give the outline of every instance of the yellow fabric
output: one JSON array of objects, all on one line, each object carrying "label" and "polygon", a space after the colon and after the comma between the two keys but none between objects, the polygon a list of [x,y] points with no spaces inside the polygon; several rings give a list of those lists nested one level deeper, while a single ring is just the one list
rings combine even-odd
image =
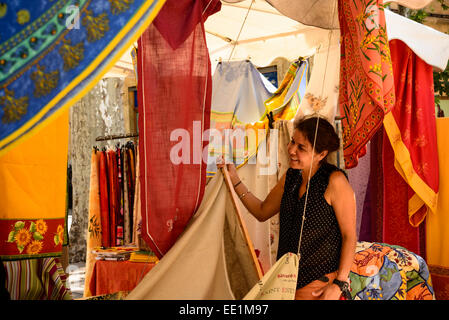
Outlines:
[{"label": "yellow fabric", "polygon": [[100,153],[95,152],[95,149],[92,149],[91,160],[91,167],[90,184],[89,199],[88,228],[86,238],[87,238],[86,253],[85,280],[84,293],[84,297],[92,296],[89,286],[90,280],[92,276],[92,273],[95,262],[95,257],[92,253],[92,250],[96,247],[101,247],[102,244],[101,229],[100,195],[99,190],[99,161]]},{"label": "yellow fabric", "polygon": [[449,267],[449,181],[449,168],[447,164],[449,160],[449,118],[436,118],[437,139],[439,163],[439,191],[438,203],[436,211],[427,215],[426,226],[427,230],[426,235],[427,257],[427,263],[430,265],[435,265],[443,267]]},{"label": "yellow fabric", "polygon": [[132,231],[133,237],[132,242],[134,245],[139,246],[139,239],[141,239],[141,220],[142,222],[140,195],[140,168],[139,161],[140,163],[138,152],[138,148],[136,148],[136,158],[135,183],[136,183],[135,187],[135,191],[133,211],[133,233]]},{"label": "yellow fabric", "polygon": [[297,96],[297,92],[299,89],[299,84],[290,100],[286,102],[285,100],[286,96],[294,82],[297,75],[301,78],[300,83],[305,80],[306,74],[306,68],[303,68],[301,75],[296,74],[298,66],[295,62],[290,66],[280,86],[272,96],[264,102],[265,108],[265,112],[259,121],[251,124],[241,125],[237,124],[233,128],[243,127],[245,130],[248,138],[247,145],[248,150],[247,153],[249,155],[245,162],[238,166],[239,168],[246,164],[248,160],[255,154],[256,154],[260,144],[265,140],[266,136],[259,136],[260,134],[259,130],[264,129],[268,131],[269,129],[269,120],[267,116],[272,111],[274,121],[290,120],[295,118],[300,102]]},{"label": "yellow fabric", "polygon": [[[295,115],[300,102],[293,98],[284,105],[284,101],[289,90],[293,83],[295,79],[298,66],[296,63],[292,63],[280,86],[273,95],[273,96],[266,100],[264,103],[266,111],[264,115],[261,120],[266,120],[266,116],[269,112],[273,112],[274,119],[283,119],[285,120],[292,119]],[[301,78],[301,82],[305,74],[306,67],[304,68],[301,75],[299,75]],[[299,88],[299,85],[296,89],[296,92]]]},{"label": "yellow fabric", "polygon": [[68,109],[52,122],[36,134],[0,157],[0,219],[45,219],[64,218],[66,210],[66,201],[68,138],[69,128]]},{"label": "yellow fabric", "polygon": [[430,211],[435,213],[437,209],[438,197],[438,193],[436,193],[422,180],[414,169],[409,151],[402,140],[400,131],[392,113],[391,112],[385,115],[383,123],[395,154],[395,168],[404,179],[410,187],[414,190],[415,194],[409,201],[408,211],[409,221],[412,226],[417,227],[425,219],[426,215],[418,218],[413,216],[424,203]]},{"label": "yellow fabric", "polygon": [[148,253],[132,252],[130,256],[129,261],[136,262],[145,262],[156,263],[160,260],[157,257]]}]

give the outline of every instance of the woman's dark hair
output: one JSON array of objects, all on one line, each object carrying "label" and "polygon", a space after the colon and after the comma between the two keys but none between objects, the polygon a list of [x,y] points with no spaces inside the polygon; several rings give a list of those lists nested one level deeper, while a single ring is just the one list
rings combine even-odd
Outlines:
[{"label": "woman's dark hair", "polygon": [[[310,143],[313,146],[315,134],[316,126],[318,122],[318,128],[316,140],[315,145],[315,149],[316,153],[320,153],[326,150],[330,153],[338,150],[340,146],[340,140],[338,136],[335,131],[334,127],[325,119],[320,116],[319,121],[317,115],[312,117],[304,118],[300,118],[294,121],[294,129],[296,129],[303,133],[306,138]],[[326,161],[327,155],[326,157],[321,161]]]}]

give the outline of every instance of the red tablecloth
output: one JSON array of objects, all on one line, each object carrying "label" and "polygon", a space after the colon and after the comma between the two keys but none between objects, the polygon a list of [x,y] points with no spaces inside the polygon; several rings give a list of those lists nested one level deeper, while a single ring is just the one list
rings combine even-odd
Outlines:
[{"label": "red tablecloth", "polygon": [[121,291],[131,291],[155,265],[154,263],[122,261],[113,261],[97,260],[93,269],[91,280],[89,285],[93,296],[113,293]]}]

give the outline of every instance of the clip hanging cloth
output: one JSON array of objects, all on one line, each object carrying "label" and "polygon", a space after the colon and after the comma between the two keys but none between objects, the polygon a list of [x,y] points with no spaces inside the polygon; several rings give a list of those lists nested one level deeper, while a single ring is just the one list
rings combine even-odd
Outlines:
[{"label": "clip hanging cloth", "polygon": [[269,120],[269,128],[272,129],[274,128],[274,120],[273,113],[271,110],[267,115],[267,116]]}]

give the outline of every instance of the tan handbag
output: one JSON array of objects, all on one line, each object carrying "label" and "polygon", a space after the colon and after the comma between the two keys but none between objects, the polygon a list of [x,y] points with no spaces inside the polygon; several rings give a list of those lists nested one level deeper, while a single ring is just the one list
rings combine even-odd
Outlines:
[{"label": "tan handbag", "polygon": [[298,273],[298,266],[301,256],[300,249],[303,231],[309,186],[308,183],[306,191],[306,204],[303,213],[298,246],[298,250],[297,254],[289,252],[283,255],[274,265],[248,293],[242,300],[294,300],[295,298]]}]

